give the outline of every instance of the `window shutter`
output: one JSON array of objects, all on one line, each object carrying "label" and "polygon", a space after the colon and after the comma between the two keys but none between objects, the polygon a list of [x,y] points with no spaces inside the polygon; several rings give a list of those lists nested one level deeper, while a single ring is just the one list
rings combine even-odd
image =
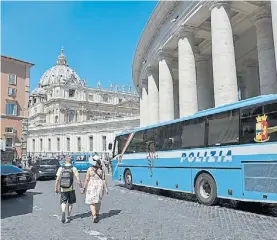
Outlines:
[{"label": "window shutter", "polygon": [[13,111],[13,115],[17,116],[17,104],[12,105],[14,106]]}]

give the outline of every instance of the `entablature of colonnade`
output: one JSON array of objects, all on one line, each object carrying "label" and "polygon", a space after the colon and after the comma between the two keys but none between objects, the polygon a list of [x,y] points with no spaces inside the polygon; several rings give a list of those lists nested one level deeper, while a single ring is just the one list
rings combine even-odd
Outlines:
[{"label": "entablature of colonnade", "polygon": [[[200,55],[211,55],[211,13],[210,9],[212,2],[213,4],[217,1],[195,1],[191,2],[183,1],[179,2],[159,2],[145,28],[137,48],[133,64],[133,80],[136,87],[139,87],[139,81],[147,76],[147,67],[150,65],[157,69],[158,59],[158,53],[160,49],[164,49],[172,51],[173,62],[176,62],[172,68],[174,69],[178,60],[177,57],[178,53],[177,49],[178,43],[178,30],[182,27],[190,28],[188,29],[193,32],[194,40],[194,45]],[[250,31],[254,26],[253,16],[255,16],[261,10],[263,6],[269,4],[269,2],[258,1],[260,2],[232,1],[234,2],[225,2],[230,5],[229,16],[231,21],[236,51],[236,57],[239,56],[241,62],[245,62],[248,58],[255,59],[257,55],[256,49],[249,49],[248,53],[240,57],[241,49],[246,48],[239,43],[237,47],[235,42],[239,41],[241,35],[247,31]],[[161,11],[161,6],[164,9]]]}]

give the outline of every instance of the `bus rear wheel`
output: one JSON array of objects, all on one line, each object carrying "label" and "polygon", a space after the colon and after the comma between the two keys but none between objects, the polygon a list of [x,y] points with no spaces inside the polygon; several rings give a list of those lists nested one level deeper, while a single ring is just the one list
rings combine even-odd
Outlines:
[{"label": "bus rear wheel", "polygon": [[202,173],[197,177],[195,185],[195,191],[197,198],[202,204],[207,205],[209,206],[214,205],[218,202],[217,195],[217,187],[215,182],[211,175],[210,175],[206,173]]},{"label": "bus rear wheel", "polygon": [[131,171],[127,169],[125,172],[124,177],[124,179],[125,187],[130,190],[133,188],[132,181],[132,176]]}]

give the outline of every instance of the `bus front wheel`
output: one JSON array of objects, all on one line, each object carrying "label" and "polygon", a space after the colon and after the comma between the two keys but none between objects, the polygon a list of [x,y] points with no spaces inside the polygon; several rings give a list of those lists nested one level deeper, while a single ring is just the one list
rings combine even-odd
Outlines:
[{"label": "bus front wheel", "polygon": [[218,202],[217,195],[217,189],[216,184],[212,176],[206,173],[202,173],[197,177],[195,185],[195,191],[197,198],[202,204],[207,205],[209,206],[214,205]]},{"label": "bus front wheel", "polygon": [[131,170],[126,169],[128,170],[125,171],[124,178],[125,187],[130,190],[133,188],[132,181],[132,175],[130,171]]}]

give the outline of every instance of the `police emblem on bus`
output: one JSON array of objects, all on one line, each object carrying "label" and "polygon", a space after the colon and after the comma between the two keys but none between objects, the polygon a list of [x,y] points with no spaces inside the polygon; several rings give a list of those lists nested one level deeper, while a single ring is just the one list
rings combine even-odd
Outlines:
[{"label": "police emblem on bus", "polygon": [[268,127],[267,116],[265,115],[261,116],[259,116],[255,119],[257,120],[256,127],[256,137],[253,139],[257,142],[266,142],[271,138],[268,135]]},{"label": "police emblem on bus", "polygon": [[212,151],[198,152],[184,152],[181,157],[181,163],[185,161],[188,161],[189,163],[196,162],[209,162],[207,163],[216,162],[232,162],[232,151],[230,150],[223,150],[219,151],[213,150]]}]

